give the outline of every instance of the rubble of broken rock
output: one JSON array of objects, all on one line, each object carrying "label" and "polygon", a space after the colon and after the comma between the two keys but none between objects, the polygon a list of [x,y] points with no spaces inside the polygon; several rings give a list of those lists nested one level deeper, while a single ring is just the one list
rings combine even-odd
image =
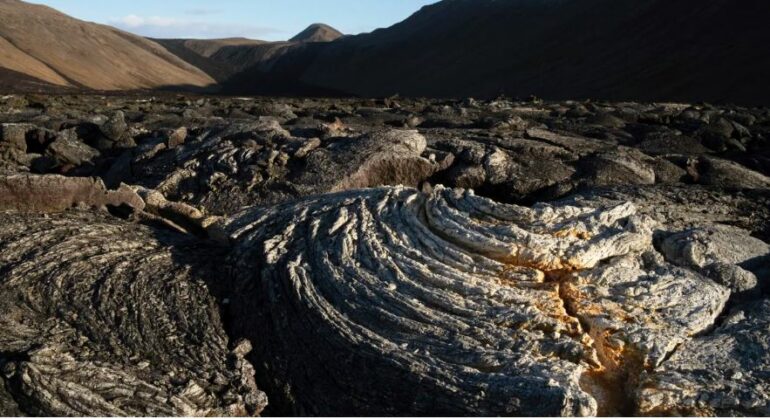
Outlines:
[{"label": "rubble of broken rock", "polygon": [[770,337],[770,109],[729,106],[631,103],[388,99],[233,98],[172,95],[54,96],[29,95],[0,97],[0,308],[0,415],[632,415],[770,415]]}]

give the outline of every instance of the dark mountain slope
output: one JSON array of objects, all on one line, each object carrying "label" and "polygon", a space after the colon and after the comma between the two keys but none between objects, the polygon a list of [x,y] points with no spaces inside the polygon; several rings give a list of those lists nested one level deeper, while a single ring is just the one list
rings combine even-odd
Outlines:
[{"label": "dark mountain slope", "polygon": [[[766,103],[770,95],[770,86],[763,81],[770,73],[770,62],[765,51],[770,39],[770,2],[761,0],[512,0],[446,0],[422,10],[397,25],[365,35],[344,38],[312,51],[312,60],[284,56],[269,64],[272,71],[301,74],[298,80],[307,84],[363,96],[385,96],[395,94],[418,96],[467,96],[490,97],[502,94],[517,96],[535,95],[551,99],[588,98]],[[231,84],[228,89],[259,90],[253,86]],[[293,63],[310,61],[309,66],[300,69],[290,68]],[[307,54],[306,50],[296,50],[289,55]]]},{"label": "dark mountain slope", "polygon": [[200,69],[219,82],[223,81],[242,69],[231,65],[230,63],[212,58],[215,55],[221,50],[225,48],[254,46],[267,43],[264,41],[254,40],[243,38],[230,38],[226,39],[213,39],[209,40],[189,39],[152,39],[173,54],[190,64]]}]

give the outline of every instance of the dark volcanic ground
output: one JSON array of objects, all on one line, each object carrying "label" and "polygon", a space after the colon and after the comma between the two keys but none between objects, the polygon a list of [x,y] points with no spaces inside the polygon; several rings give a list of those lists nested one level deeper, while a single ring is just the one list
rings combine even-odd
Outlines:
[{"label": "dark volcanic ground", "polygon": [[559,415],[623,414],[770,414],[768,281],[770,243],[770,109],[658,103],[455,101],[408,99],[291,99],[172,96],[8,96],[0,98],[0,303],[5,314],[0,323],[0,414],[101,415],[259,414],[302,414],[518,414]]},{"label": "dark volcanic ground", "polygon": [[[416,187],[425,183],[467,188],[501,202],[529,205],[579,194],[697,193],[690,205],[698,205],[709,196],[721,196],[730,201],[759,199],[770,184],[770,110],[759,108],[725,108],[706,105],[575,102],[554,103],[495,101],[445,101],[400,99],[364,100],[212,98],[165,95],[154,96],[3,96],[1,121],[25,125],[7,127],[4,134],[3,173],[25,172],[101,177],[110,188],[122,182],[157,189],[169,198],[204,208],[211,214],[227,215],[247,206],[276,204],[315,193],[399,183]],[[744,221],[753,234],[767,238],[769,234],[760,211]],[[387,162],[395,167],[365,166],[380,162],[380,155],[400,154]],[[416,148],[391,147],[424,136]],[[396,167],[403,158],[420,163]],[[13,135],[25,138],[13,147]]]}]

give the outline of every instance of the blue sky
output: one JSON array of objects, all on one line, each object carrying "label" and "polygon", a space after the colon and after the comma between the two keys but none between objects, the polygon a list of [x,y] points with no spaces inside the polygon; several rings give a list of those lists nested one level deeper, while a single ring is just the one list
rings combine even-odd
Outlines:
[{"label": "blue sky", "polygon": [[435,3],[439,0],[217,0],[141,0],[119,1],[77,0],[31,0],[31,2],[47,5],[79,19],[111,25],[143,36],[167,38],[173,37],[198,38],[244,37],[267,40],[287,40],[312,23],[320,22],[328,24],[347,34],[369,32],[377,28],[389,26],[404,19],[425,5]]}]

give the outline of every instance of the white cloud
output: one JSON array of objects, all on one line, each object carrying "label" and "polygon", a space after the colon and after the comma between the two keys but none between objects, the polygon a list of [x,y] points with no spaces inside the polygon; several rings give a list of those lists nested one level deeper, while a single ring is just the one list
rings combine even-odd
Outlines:
[{"label": "white cloud", "polygon": [[257,39],[266,38],[274,38],[274,35],[283,33],[283,31],[273,28],[260,26],[217,22],[211,22],[156,16],[143,16],[132,14],[120,18],[110,19],[108,23],[121,29],[143,36],[155,38],[213,38],[244,37]]},{"label": "white cloud", "polygon": [[157,16],[143,17],[132,14],[116,20],[113,22],[126,28],[136,28],[146,26],[166,27],[183,26],[185,23],[172,18],[165,18]]}]

